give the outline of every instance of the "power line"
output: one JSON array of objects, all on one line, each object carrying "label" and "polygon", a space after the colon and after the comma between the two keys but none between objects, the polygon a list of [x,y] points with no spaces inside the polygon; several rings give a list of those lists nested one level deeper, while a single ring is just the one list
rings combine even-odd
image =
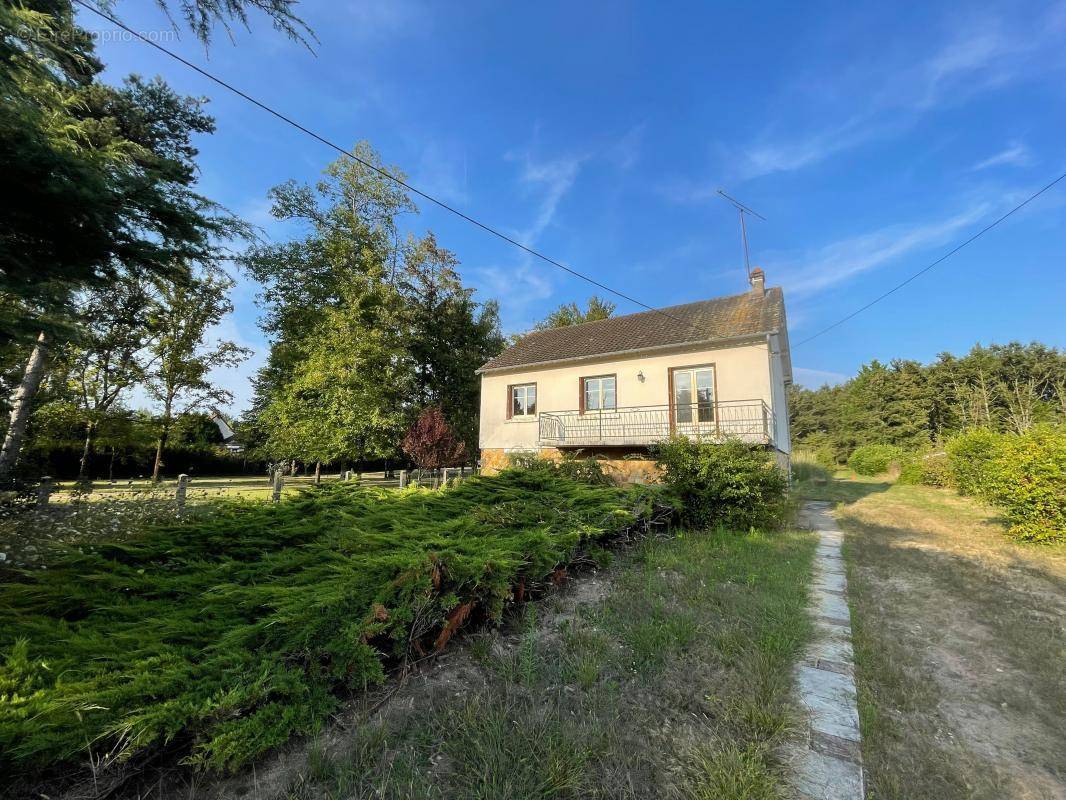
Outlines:
[{"label": "power line", "polygon": [[1063,173],[1019,204],[955,247],[928,265],[858,309],[814,334],[791,346],[799,347],[819,337],[841,325],[893,294],[938,265],[1000,224],[1047,191],[1066,178],[1066,173]]},{"label": "power line", "polygon": [[650,311],[654,311],[684,324],[684,321],[608,286],[547,256],[509,236],[498,229],[473,217],[365,160],[232,85],[129,27],[111,15],[92,6],[83,0],[72,0],[78,5],[115,25],[136,38],[176,60],[203,76],[323,144],[352,159],[414,194],[459,217],[467,222],[549,264],[616,296]]}]

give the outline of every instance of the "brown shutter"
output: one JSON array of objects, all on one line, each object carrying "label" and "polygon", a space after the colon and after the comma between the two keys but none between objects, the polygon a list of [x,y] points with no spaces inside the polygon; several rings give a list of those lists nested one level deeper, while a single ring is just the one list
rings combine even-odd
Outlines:
[{"label": "brown shutter", "polygon": [[584,413],[586,409],[585,406],[585,378],[579,378],[579,412]]},{"label": "brown shutter", "polygon": [[506,419],[511,419],[513,411],[513,394],[512,392],[513,388],[512,384],[507,386],[506,409]]}]

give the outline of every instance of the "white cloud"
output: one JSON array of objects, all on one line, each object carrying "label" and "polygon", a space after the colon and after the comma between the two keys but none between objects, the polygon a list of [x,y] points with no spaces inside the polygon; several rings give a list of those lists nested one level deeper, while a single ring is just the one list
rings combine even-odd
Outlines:
[{"label": "white cloud", "polygon": [[1013,142],[1009,146],[997,153],[973,165],[970,171],[978,171],[998,166],[1015,166],[1024,167],[1032,163],[1032,155],[1026,144],[1019,142]]},{"label": "white cloud", "polygon": [[[944,106],[963,102],[978,93],[1003,86],[1032,74],[1062,67],[1062,58],[1058,54],[1061,23],[1053,11],[1027,23],[987,17],[976,18],[961,27],[952,19],[951,33],[924,56],[912,52],[873,61],[864,69],[852,65],[838,78],[815,75],[802,75],[787,92],[791,99],[813,95],[829,102],[825,107],[807,109],[825,124],[780,136],[775,131],[782,126],[777,122],[746,148],[722,152],[732,178],[740,180],[810,167],[839,153],[914,125],[918,120]],[[676,200],[701,203],[708,195],[700,186],[692,192],[673,191]],[[809,91],[814,84],[822,88],[817,94]]]},{"label": "white cloud", "polygon": [[582,156],[568,156],[547,160],[535,160],[529,150],[518,154],[510,154],[510,158],[521,161],[522,169],[519,180],[525,191],[543,193],[539,202],[538,209],[530,225],[519,232],[518,239],[528,246],[533,246],[544,232],[554,221],[560,202],[573,186],[582,165],[586,158]]},{"label": "white cloud", "polygon": [[837,372],[798,367],[794,367],[793,374],[796,383],[810,389],[816,389],[826,385],[835,386],[848,380],[850,376]]},{"label": "white cloud", "polygon": [[990,207],[982,202],[950,217],[927,223],[889,226],[872,232],[846,238],[826,245],[804,257],[798,264],[772,263],[768,270],[782,281],[793,296],[809,295],[886,264],[908,254],[946,243],[956,234],[986,216]]}]

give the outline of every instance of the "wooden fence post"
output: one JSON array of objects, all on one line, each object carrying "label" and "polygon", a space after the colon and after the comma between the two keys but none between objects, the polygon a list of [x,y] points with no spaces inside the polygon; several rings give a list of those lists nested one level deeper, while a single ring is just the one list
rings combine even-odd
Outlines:
[{"label": "wooden fence post", "polygon": [[41,476],[40,483],[37,492],[37,506],[44,507],[48,505],[50,500],[50,496],[52,489],[52,480],[51,476]]},{"label": "wooden fence post", "polygon": [[177,510],[179,514],[183,512],[185,508],[189,478],[188,474],[179,474],[176,494],[176,498]]},{"label": "wooden fence post", "polygon": [[280,501],[284,482],[284,471],[280,468],[275,471],[273,483],[272,502],[277,503]]}]

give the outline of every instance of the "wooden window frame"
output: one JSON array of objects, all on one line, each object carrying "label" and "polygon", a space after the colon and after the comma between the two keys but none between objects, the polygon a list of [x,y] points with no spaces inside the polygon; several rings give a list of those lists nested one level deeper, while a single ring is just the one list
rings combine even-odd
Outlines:
[{"label": "wooden window frame", "polygon": [[[716,406],[719,401],[718,382],[718,372],[716,362],[705,363],[672,367],[668,368],[669,420],[671,436],[676,433],[676,408],[674,386],[674,371],[689,371],[708,368],[712,370],[713,406]],[[715,432],[720,432],[719,417],[716,408],[713,408]]]},{"label": "wooden window frame", "polygon": [[585,400],[585,393],[586,381],[591,380],[609,378],[614,379],[615,385],[615,406],[610,409],[594,409],[600,411],[609,410],[613,411],[619,409],[618,394],[618,386],[617,373],[586,376],[579,377],[579,413],[584,414],[587,410]]},{"label": "wooden window frame", "polygon": [[[506,409],[506,420],[519,419],[532,419],[536,418],[539,412],[539,390],[536,381],[530,382],[527,381],[515,384],[508,384],[507,389],[506,400],[507,404]],[[538,410],[531,414],[522,414],[515,416],[513,412],[514,405],[513,402],[513,389],[521,387],[528,387],[532,385],[536,397],[535,402],[538,406]]]}]

